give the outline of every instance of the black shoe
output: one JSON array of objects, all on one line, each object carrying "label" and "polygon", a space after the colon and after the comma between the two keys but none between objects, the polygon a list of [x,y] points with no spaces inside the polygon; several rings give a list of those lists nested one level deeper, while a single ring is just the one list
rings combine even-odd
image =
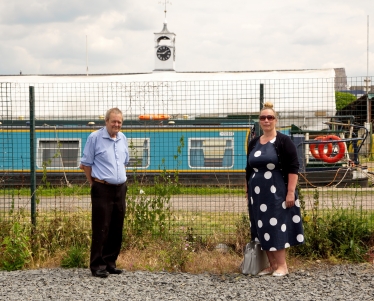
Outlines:
[{"label": "black shoe", "polygon": [[107,272],[110,274],[122,274],[123,272],[123,270],[115,268],[107,268]]},{"label": "black shoe", "polygon": [[92,275],[95,277],[106,278],[109,276],[109,272],[105,270],[101,269],[103,270],[100,270],[92,271]]}]

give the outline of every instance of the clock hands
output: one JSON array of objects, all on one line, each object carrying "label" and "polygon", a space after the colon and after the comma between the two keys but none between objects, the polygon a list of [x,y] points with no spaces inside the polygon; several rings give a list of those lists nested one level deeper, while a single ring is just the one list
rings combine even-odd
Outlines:
[{"label": "clock hands", "polygon": [[165,54],[170,51],[168,50],[170,49],[167,50],[163,52],[158,52],[158,54]]},{"label": "clock hands", "polygon": [[171,56],[171,50],[166,46],[162,46],[158,48],[157,52],[157,56],[160,60],[164,61],[168,60]]}]

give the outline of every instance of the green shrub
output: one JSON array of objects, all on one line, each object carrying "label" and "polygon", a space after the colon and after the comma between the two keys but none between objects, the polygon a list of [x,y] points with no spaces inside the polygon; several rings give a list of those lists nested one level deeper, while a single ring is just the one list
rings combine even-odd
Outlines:
[{"label": "green shrub", "polygon": [[24,268],[30,261],[32,255],[30,247],[30,237],[28,233],[31,230],[23,226],[19,222],[15,222],[12,227],[9,235],[4,238],[1,244],[1,248],[0,263],[1,269],[9,271],[18,270]]},{"label": "green shrub", "polygon": [[336,208],[323,211],[319,210],[319,193],[317,188],[314,193],[314,202],[311,210],[307,211],[303,209],[303,217],[305,244],[291,249],[291,254],[301,255],[306,257],[315,258],[328,258],[332,256],[338,258],[355,262],[361,262],[365,260],[365,255],[370,247],[369,242],[373,234],[368,220],[373,217],[373,213],[369,214],[371,217],[366,213],[357,208],[354,201],[350,208]]},{"label": "green shrub", "polygon": [[357,99],[353,94],[345,92],[335,92],[336,109],[339,110],[343,109],[345,107]]},{"label": "green shrub", "polygon": [[186,264],[187,264],[191,257],[191,253],[193,250],[188,242],[183,240],[176,238],[169,242],[166,250],[159,250],[159,256],[163,269],[174,272],[184,272]]},{"label": "green shrub", "polygon": [[64,257],[62,258],[61,263],[61,267],[66,268],[87,268],[88,266],[88,262],[89,254],[87,246],[82,246],[78,245],[76,246],[71,246]]}]

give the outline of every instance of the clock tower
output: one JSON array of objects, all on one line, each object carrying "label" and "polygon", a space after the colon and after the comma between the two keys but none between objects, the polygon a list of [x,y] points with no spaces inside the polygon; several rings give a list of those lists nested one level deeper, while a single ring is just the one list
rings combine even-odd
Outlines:
[{"label": "clock tower", "polygon": [[165,18],[162,31],[158,33],[154,33],[155,37],[154,36],[155,44],[155,67],[154,71],[175,71],[175,39],[176,35],[167,29],[167,23]]}]

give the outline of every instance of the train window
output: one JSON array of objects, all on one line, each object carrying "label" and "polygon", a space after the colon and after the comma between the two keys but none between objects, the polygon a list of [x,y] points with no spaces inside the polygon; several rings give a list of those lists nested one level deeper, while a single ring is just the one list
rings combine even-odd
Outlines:
[{"label": "train window", "polygon": [[228,139],[226,138],[200,138],[198,139],[194,138],[189,140],[189,166],[192,168],[232,168],[234,159],[233,138]]},{"label": "train window", "polygon": [[149,138],[130,138],[128,139],[129,149],[130,161],[128,166],[126,167],[129,168],[133,168],[131,169],[138,168],[147,168],[149,165]]},{"label": "train window", "polygon": [[81,150],[81,143],[80,139],[74,140],[69,139],[69,140],[60,139],[58,140],[50,140],[38,139],[37,148],[37,167],[42,169],[44,164],[46,168],[67,168],[65,167],[75,168],[79,167],[79,163]]}]

